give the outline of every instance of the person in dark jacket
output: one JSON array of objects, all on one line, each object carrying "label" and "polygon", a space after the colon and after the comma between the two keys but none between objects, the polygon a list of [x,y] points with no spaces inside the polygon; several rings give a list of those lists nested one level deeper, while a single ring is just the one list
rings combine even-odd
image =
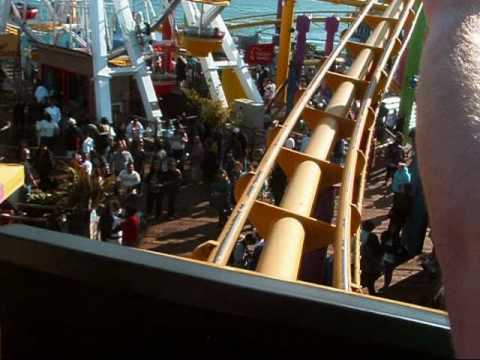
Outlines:
[{"label": "person in dark jacket", "polygon": [[114,217],[110,204],[107,203],[103,209],[100,216],[99,223],[99,227],[101,239],[101,241],[106,242],[111,238],[114,222]]},{"label": "person in dark jacket", "polygon": [[167,199],[168,212],[167,214],[169,218],[175,217],[175,211],[176,199],[180,190],[181,183],[183,178],[181,171],[177,167],[176,160],[172,158],[168,160],[168,168],[167,172],[163,173],[161,181],[162,189],[159,194],[159,201],[157,213],[161,214],[162,210],[162,206],[164,195]]},{"label": "person in dark jacket", "polygon": [[376,280],[382,275],[382,261],[384,252],[380,243],[377,235],[373,233],[375,226],[372,221],[366,221],[362,224],[361,243],[361,280],[362,286],[367,287],[370,295],[376,295],[375,284]]},{"label": "person in dark jacket", "polygon": [[66,127],[64,133],[65,150],[68,157],[73,158],[75,154],[79,151],[82,137],[81,129],[77,125],[76,120],[70,117],[67,121]]},{"label": "person in dark jacket", "polygon": [[160,218],[161,214],[162,204],[161,202],[163,195],[160,194],[163,190],[162,180],[164,176],[164,172],[162,170],[160,162],[153,162],[152,167],[150,171],[145,180],[147,191],[147,208],[146,210],[147,216],[151,217]]},{"label": "person in dark jacket", "polygon": [[212,184],[210,194],[210,202],[212,206],[216,209],[219,217],[218,227],[222,227],[226,222],[229,214],[230,214],[232,206],[231,205],[231,184],[228,175],[226,171],[222,169],[217,172],[216,181]]},{"label": "person in dark jacket", "polygon": [[55,165],[53,155],[46,144],[40,146],[39,151],[36,156],[34,166],[40,180],[40,184],[39,186],[42,191],[48,190],[52,187],[52,183],[51,178]]},{"label": "person in dark jacket", "polygon": [[385,184],[387,185],[390,179],[392,179],[394,175],[397,170],[400,163],[405,161],[405,151],[403,147],[403,135],[399,133],[396,138],[394,143],[388,146],[387,150],[386,159],[386,173]]}]

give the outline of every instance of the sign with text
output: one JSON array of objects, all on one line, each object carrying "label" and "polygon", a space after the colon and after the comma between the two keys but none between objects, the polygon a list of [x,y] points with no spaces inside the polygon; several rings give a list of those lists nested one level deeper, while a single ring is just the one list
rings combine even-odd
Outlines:
[{"label": "sign with text", "polygon": [[249,64],[254,65],[265,65],[272,64],[274,59],[274,44],[256,44],[254,45],[250,45],[247,49],[245,57],[245,61]]}]

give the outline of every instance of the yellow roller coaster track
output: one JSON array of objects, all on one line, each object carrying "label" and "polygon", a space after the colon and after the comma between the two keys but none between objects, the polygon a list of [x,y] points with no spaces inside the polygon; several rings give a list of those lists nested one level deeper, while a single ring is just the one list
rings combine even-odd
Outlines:
[{"label": "yellow roller coaster track", "polygon": [[[288,117],[274,132],[274,137],[256,171],[242,178],[235,192],[241,194],[235,208],[217,240],[208,242],[196,249],[194,257],[222,266],[226,265],[237,241],[247,222],[253,223],[265,241],[265,246],[256,269],[259,273],[288,281],[297,281],[302,256],[306,252],[332,245],[334,250],[334,287],[347,291],[360,288],[360,273],[359,234],[368,160],[378,108],[382,95],[394,85],[393,77],[413,31],[422,7],[420,0],[393,0],[380,5],[375,0],[365,1],[357,17],[334,51],[321,67],[307,89],[302,93]],[[288,178],[288,184],[280,205],[276,206],[257,200],[261,189],[276,163],[282,167]],[[321,191],[334,184],[340,184],[338,211],[335,223],[326,223],[311,216],[315,202]],[[310,142],[304,153],[287,149],[283,145],[300,118],[304,119],[313,132]],[[332,89],[333,95],[325,110],[321,111],[308,106],[309,101],[324,81]],[[350,138],[350,144],[345,165],[339,166],[329,161],[332,146],[338,138]],[[336,58],[346,49],[354,60],[346,74],[329,71]],[[373,29],[369,38],[365,43],[353,42],[351,37],[362,23],[366,23]],[[361,107],[355,120],[348,119],[347,115],[355,100],[361,100]],[[380,6],[384,11],[378,13]]]}]

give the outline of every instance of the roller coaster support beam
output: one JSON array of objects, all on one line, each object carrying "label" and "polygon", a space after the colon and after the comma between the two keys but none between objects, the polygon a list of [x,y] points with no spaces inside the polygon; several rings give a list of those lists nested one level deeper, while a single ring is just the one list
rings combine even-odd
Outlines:
[{"label": "roller coaster support beam", "polygon": [[148,68],[143,55],[143,50],[138,40],[135,24],[130,6],[128,0],[113,0],[114,7],[125,42],[126,49],[131,60],[132,66],[136,69],[135,77],[146,115],[148,121],[154,125],[155,131],[157,137],[161,129],[161,120],[162,114],[158,104],[158,100],[155,92]]},{"label": "roller coaster support beam", "polygon": [[278,56],[276,71],[276,84],[277,88],[281,87],[287,79],[288,75],[291,55],[291,44],[293,25],[294,16],[294,12],[296,0],[284,0],[282,11],[280,37],[280,46]]},{"label": "roller coaster support beam", "polygon": [[211,9],[205,14],[203,19],[202,20],[202,27],[207,25],[213,22],[216,17],[226,8],[222,6],[217,6],[215,7],[211,7]]},{"label": "roller coaster support beam", "polygon": [[[293,281],[297,279],[304,248],[306,229],[299,216],[309,217],[312,212],[319,189],[323,171],[318,163],[326,160],[338,135],[339,126],[337,118],[345,118],[356,96],[356,84],[365,78],[375,59],[375,54],[372,48],[367,47],[360,51],[347,74],[351,80],[344,80],[338,87],[326,109],[326,114],[318,119],[317,125],[312,128],[312,134],[310,142],[304,153],[311,158],[300,161],[290,177],[288,185],[281,202],[280,206],[285,212],[283,217],[273,221],[268,234],[265,239],[265,245],[256,270],[267,275],[289,281]],[[402,8],[403,0],[393,0],[383,14],[384,20],[378,23],[367,42],[367,46],[378,47],[383,45],[390,31],[390,26],[388,19],[395,17]],[[334,285],[339,288],[350,291],[350,272],[342,278],[334,278]],[[292,112],[304,110],[295,108]],[[336,247],[335,252],[342,253]],[[289,212],[297,215],[289,216]]]},{"label": "roller coaster support beam", "polygon": [[[248,65],[244,61],[226,25],[221,16],[216,16],[208,25],[214,28],[218,28],[224,35],[222,43],[223,50],[242,88],[245,97],[258,103],[263,103],[263,100],[249,71]],[[212,98],[219,101],[226,109],[229,105],[218,72],[218,63],[213,57],[211,53],[207,57],[199,58],[203,73],[207,80],[210,94]],[[188,25],[198,27],[201,22],[201,13],[196,4],[184,0],[182,3],[185,11],[185,15]],[[215,10],[213,5],[205,5],[204,8],[208,14],[213,14]]]},{"label": "roller coaster support beam", "polygon": [[163,14],[161,16],[152,26],[152,31],[157,31],[158,29],[168,17],[169,16],[173,13],[178,5],[180,5],[182,0],[173,0],[168,6],[165,10]]},{"label": "roller coaster support beam", "polygon": [[418,20],[408,48],[406,64],[401,95],[401,102],[399,112],[399,117],[404,119],[402,132],[407,136],[409,135],[413,107],[415,100],[416,88],[414,79],[419,74],[421,57],[423,50],[424,42],[427,29],[427,23],[425,14],[422,12]]},{"label": "roller coaster support beam", "polygon": [[[212,98],[220,102],[224,108],[228,108],[228,103],[217,69],[215,61],[212,54],[210,54],[206,57],[199,59],[204,77],[205,76],[209,88],[209,92]],[[182,3],[188,26],[194,27],[195,26],[200,26],[200,11],[196,5],[192,2],[183,0]]]},{"label": "roller coaster support beam", "polygon": [[108,64],[108,53],[106,39],[106,27],[105,8],[103,0],[99,0],[95,1],[89,1],[92,32],[92,53],[95,91],[96,115],[97,119],[104,117],[108,119],[109,123],[113,121],[112,114],[110,83],[110,70]]},{"label": "roller coaster support beam", "polygon": [[[258,202],[258,197],[266,181],[282,155],[287,154],[287,161],[282,164],[289,166],[292,173],[298,161],[288,159],[292,154],[297,158],[300,153],[286,152],[283,146],[302,115],[306,117],[311,112],[307,107],[309,102],[328,75],[337,57],[341,55],[348,43],[350,38],[354,35],[374,5],[376,0],[370,0],[366,6],[361,10],[357,18],[341,40],[339,45],[334,51],[331,56],[322,63],[317,73],[298,100],[276,135],[272,134],[272,141],[260,163],[256,172],[249,177],[244,177],[244,192],[237,183],[236,190],[237,195],[241,194],[233,211],[216,242],[208,242],[196,249],[196,258],[200,259],[207,256],[210,261],[218,265],[227,265],[237,240],[244,228],[247,221],[253,222],[258,219],[257,225],[263,227],[262,235],[266,238],[270,229],[272,216],[268,217],[257,211],[257,216],[251,213],[260,205],[262,210],[267,210],[272,215],[272,211],[278,215],[285,216],[285,211],[277,207],[261,206]],[[305,220],[308,227],[312,230],[309,237],[312,241],[311,246],[312,250],[325,247],[333,241],[332,233],[334,229],[331,224],[322,223],[312,218],[299,217],[301,220]],[[327,176],[327,185],[337,183],[341,176],[341,168],[337,167],[326,162],[320,164],[327,169],[327,175],[331,172],[333,176]],[[339,119],[345,127],[345,137],[351,132],[350,125],[343,119]],[[316,116],[311,120],[315,125],[321,116]],[[326,233],[331,235],[325,239],[322,235]],[[304,159],[306,155],[302,155],[300,159]],[[318,236],[321,232],[322,237]]]},{"label": "roller coaster support beam", "polygon": [[[43,3],[51,19],[55,22],[61,25],[64,31],[68,33],[71,38],[77,42],[82,48],[88,48],[88,45],[86,41],[74,31],[72,31],[70,25],[67,29],[67,27],[60,19],[51,2],[51,1],[47,0],[43,0]],[[70,23],[75,23],[74,19],[70,19]],[[55,35],[55,39],[59,38]],[[92,5],[93,4],[88,5],[91,7]]]}]

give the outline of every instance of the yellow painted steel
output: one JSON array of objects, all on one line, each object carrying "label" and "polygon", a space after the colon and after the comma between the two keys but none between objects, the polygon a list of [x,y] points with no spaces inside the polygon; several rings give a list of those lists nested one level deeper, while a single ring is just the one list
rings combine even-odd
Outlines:
[{"label": "yellow painted steel", "polygon": [[292,31],[294,16],[294,12],[296,0],[284,0],[284,4],[282,10],[280,34],[280,40],[278,58],[276,70],[276,85],[278,89],[286,81],[288,77],[289,67],[291,55],[291,47]]},{"label": "yellow painted steel", "polygon": [[221,76],[221,80],[225,95],[229,104],[231,104],[234,100],[243,98],[247,98],[247,94],[245,92],[237,75],[233,69],[223,69]]},{"label": "yellow painted steel", "polygon": [[[303,253],[334,244],[334,286],[347,291],[360,288],[360,275],[359,232],[368,158],[376,116],[375,109],[382,91],[392,83],[391,78],[399,62],[398,57],[407,45],[399,40],[400,34],[407,43],[416,20],[416,14],[412,9],[416,0],[392,0],[381,16],[376,15],[373,20],[369,12],[374,9],[375,1],[371,1],[363,8],[356,21],[341,40],[340,44],[322,66],[281,127],[272,132],[270,145],[256,172],[242,180],[242,189],[236,189],[238,203],[217,241],[211,241],[202,248],[204,259],[209,253],[209,261],[219,265],[226,265],[239,235],[248,217],[265,239],[265,246],[256,270],[265,275],[296,282]],[[316,199],[321,189],[336,183],[342,183],[336,224],[323,223],[310,216]],[[290,180],[279,207],[257,201],[257,197],[276,161],[281,166]],[[301,115],[313,131],[306,153],[299,153],[282,147]],[[347,137],[351,139],[346,165],[342,168],[328,162],[332,144],[338,137]],[[324,80],[335,92],[325,111],[310,108],[306,105]],[[346,74],[330,73],[329,69],[346,46],[353,52],[354,62]],[[367,16],[370,21],[374,21],[375,28],[366,44],[352,43],[349,39]],[[345,119],[354,99],[362,99],[362,104],[356,122]],[[389,59],[396,59],[389,75],[384,70]],[[354,280],[351,279],[351,255],[352,251],[354,255]]]},{"label": "yellow painted steel", "polygon": [[33,30],[39,31],[42,32],[49,32],[58,31],[63,29],[63,25],[55,22],[45,22],[41,23],[35,23],[29,24],[29,27]]},{"label": "yellow painted steel", "polygon": [[229,6],[230,2],[231,1],[223,0],[188,0],[192,2],[204,4],[218,6]]},{"label": "yellow painted steel", "polygon": [[221,51],[223,38],[216,38],[196,36],[190,36],[182,32],[178,32],[178,39],[180,46],[184,48],[192,55],[198,57],[205,57],[214,52]]},{"label": "yellow painted steel", "polygon": [[129,56],[127,55],[122,55],[110,60],[109,59],[109,64],[114,66],[121,67],[126,67],[131,66],[131,62]]},{"label": "yellow painted steel", "polygon": [[6,26],[5,33],[19,36],[21,31],[19,27],[15,25],[8,23]]},{"label": "yellow painted steel", "polygon": [[11,195],[19,188],[24,184],[24,169],[22,165],[14,164],[0,164],[0,203],[7,199]]},{"label": "yellow painted steel", "polygon": [[[269,237],[265,238],[265,247],[261,255],[257,271],[286,280],[293,280],[297,278],[302,258],[296,254],[303,254],[303,242],[305,235],[303,227],[300,222],[293,224],[289,218],[284,218],[274,223]],[[282,207],[302,214],[309,215],[313,209],[314,202],[321,179],[322,172],[318,165],[309,161],[304,161],[299,164],[292,178],[289,179],[289,183],[282,201]],[[323,160],[327,159],[335,140],[338,128],[336,118],[327,116],[320,120],[317,126],[313,129],[311,139],[305,152],[310,155]],[[356,95],[355,82],[345,81],[340,85],[327,106],[326,111],[340,117],[345,117]],[[360,52],[346,75],[356,79],[364,79],[374,59],[374,52],[367,48]],[[381,46],[385,40],[389,30],[387,22],[377,27],[367,41],[369,45]],[[350,276],[349,271],[336,269],[336,287],[346,290],[350,289]],[[396,15],[401,8],[402,0],[396,0],[385,11],[384,16],[391,17]],[[336,243],[335,251],[339,253],[340,247],[346,247],[344,243]],[[293,243],[298,246],[295,253],[287,244]],[[350,231],[348,223],[345,227]],[[352,171],[346,167],[345,171]]]},{"label": "yellow painted steel", "polygon": [[[372,0],[366,5],[340,42],[339,46],[333,51],[330,57],[326,59],[309,85],[297,102],[280,129],[272,137],[273,139],[270,144],[256,171],[250,178],[243,194],[237,202],[236,206],[223,229],[216,242],[209,242],[207,247],[210,252],[209,261],[221,265],[226,265],[229,259],[236,242],[249,216],[257,203],[257,198],[264,184],[271,172],[279,156],[284,150],[283,145],[305,110],[310,100],[315,94],[329,72],[329,70],[335,62],[337,57],[341,54],[349,38],[353,36],[376,1]],[[291,214],[292,213],[279,208],[277,213]],[[315,220],[310,218],[309,220],[316,225]],[[297,219],[303,218],[298,215]],[[205,249],[198,249],[201,252]]]}]

